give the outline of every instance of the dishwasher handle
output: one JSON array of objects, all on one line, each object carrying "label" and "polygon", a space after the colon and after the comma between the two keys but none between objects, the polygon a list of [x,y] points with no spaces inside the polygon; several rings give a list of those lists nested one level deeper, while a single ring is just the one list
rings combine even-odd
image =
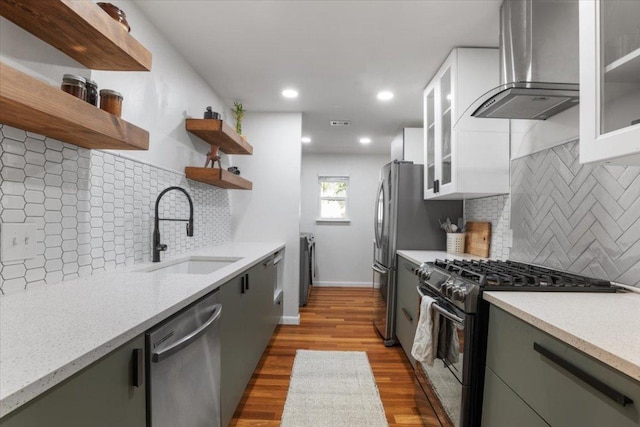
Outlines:
[{"label": "dishwasher handle", "polygon": [[221,304],[215,304],[213,313],[211,317],[199,327],[195,330],[177,341],[168,347],[158,352],[153,352],[151,358],[152,362],[157,363],[178,352],[189,345],[203,334],[207,331],[206,330],[220,318],[222,308]]}]

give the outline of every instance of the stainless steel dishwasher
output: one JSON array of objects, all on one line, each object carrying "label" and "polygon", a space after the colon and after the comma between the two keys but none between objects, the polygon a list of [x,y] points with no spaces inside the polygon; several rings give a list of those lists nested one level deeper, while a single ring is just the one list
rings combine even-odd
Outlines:
[{"label": "stainless steel dishwasher", "polygon": [[194,303],[169,319],[146,333],[148,385],[147,406],[148,417],[147,424],[152,427],[220,427],[220,345],[219,324],[221,309],[217,291]]}]

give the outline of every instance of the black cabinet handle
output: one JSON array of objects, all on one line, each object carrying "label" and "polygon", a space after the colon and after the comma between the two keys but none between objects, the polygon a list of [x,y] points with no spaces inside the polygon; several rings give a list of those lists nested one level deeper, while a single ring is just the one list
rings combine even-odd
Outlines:
[{"label": "black cabinet handle", "polygon": [[241,278],[241,294],[244,294],[245,292],[245,281],[246,275],[243,275]]},{"label": "black cabinet handle", "polygon": [[144,364],[144,349],[134,349],[132,353],[132,363],[133,367],[132,382],[133,387],[141,387],[144,383],[144,371],[145,373]]},{"label": "black cabinet handle", "polygon": [[402,306],[402,311],[405,316],[411,322],[413,322],[413,318],[407,310],[403,307]]},{"label": "black cabinet handle", "polygon": [[249,290],[249,274],[246,274],[245,277],[246,277],[245,282],[246,290]]},{"label": "black cabinet handle", "polygon": [[435,180],[434,183],[433,190],[434,194],[438,193],[439,191],[439,180]]},{"label": "black cabinet handle", "polygon": [[599,380],[583,370],[567,361],[558,355],[543,347],[539,344],[534,342],[533,349],[540,354],[580,379],[622,406],[633,403],[632,399]]}]

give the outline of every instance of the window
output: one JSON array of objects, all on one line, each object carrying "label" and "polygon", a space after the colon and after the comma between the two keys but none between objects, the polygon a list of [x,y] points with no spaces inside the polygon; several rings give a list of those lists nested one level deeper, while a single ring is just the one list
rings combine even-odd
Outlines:
[{"label": "window", "polygon": [[348,211],[348,197],[349,177],[345,176],[319,176],[320,197],[319,201],[320,207],[320,216],[319,221],[336,222],[349,222],[347,215]]}]

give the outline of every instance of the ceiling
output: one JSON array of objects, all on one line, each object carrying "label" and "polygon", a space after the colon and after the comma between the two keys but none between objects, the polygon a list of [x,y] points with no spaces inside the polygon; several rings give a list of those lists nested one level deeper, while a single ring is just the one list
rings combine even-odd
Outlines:
[{"label": "ceiling", "polygon": [[[342,153],[389,153],[389,144],[403,127],[422,127],[422,91],[454,46],[498,46],[500,0],[457,0],[389,1],[329,0],[319,1],[291,0],[285,1],[137,0],[137,4],[151,21],[187,59],[228,105],[240,99],[248,111],[303,112],[302,136],[310,136],[313,142],[303,145],[303,152]],[[390,102],[376,100],[377,91],[390,90],[396,95]],[[300,93],[297,99],[283,99],[281,90],[294,87]],[[351,126],[344,128],[331,128],[329,120],[351,120]],[[371,138],[372,144],[361,145],[359,139],[364,136]]]}]

